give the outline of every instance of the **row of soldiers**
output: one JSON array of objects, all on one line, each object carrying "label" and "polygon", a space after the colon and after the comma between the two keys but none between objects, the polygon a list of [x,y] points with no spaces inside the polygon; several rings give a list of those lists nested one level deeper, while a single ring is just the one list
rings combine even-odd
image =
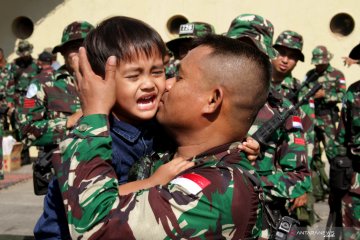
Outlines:
[{"label": "row of soldiers", "polygon": [[[311,209],[313,196],[323,200],[325,195],[315,196],[323,191],[323,185],[312,184],[317,181],[326,181],[323,171],[320,142],[324,145],[327,159],[334,159],[337,152],[334,142],[339,115],[338,105],[344,96],[346,88],[344,74],[330,65],[332,55],[325,46],[318,46],[313,51],[312,63],[316,66],[306,74],[306,79],[302,83],[291,74],[298,61],[304,61],[302,35],[293,31],[283,31],[272,45],[274,28],[271,22],[257,15],[243,14],[233,20],[226,36],[243,41],[258,48],[271,59],[273,68],[273,77],[267,103],[260,111],[249,133],[253,134],[276,114],[282,114],[295,105],[312,89],[319,83],[321,87],[310,100],[300,106],[298,111],[293,115],[267,139],[265,143],[261,142],[261,154],[253,163],[261,179],[261,184],[265,194],[265,200],[271,211],[271,215],[278,219],[289,215],[302,222],[303,226],[313,224],[314,218]],[[51,152],[52,150],[81,116],[80,105],[71,69],[71,55],[77,52],[87,34],[94,28],[88,22],[74,22],[64,29],[61,44],[53,49],[53,53],[59,52],[65,57],[65,65],[56,71],[51,66],[52,61],[42,61],[44,56],[39,56],[39,65],[35,64],[29,52],[31,48],[27,42],[20,42],[18,49],[26,58],[28,65],[21,65],[22,61],[15,61],[15,64],[5,64],[2,69],[1,82],[4,83],[3,105],[9,115],[18,120],[18,126],[14,125],[14,129],[19,129],[18,137],[27,146],[35,145],[41,147],[44,154]],[[215,32],[212,25],[200,22],[193,22],[180,26],[179,37],[168,42],[169,57],[166,72],[168,78],[177,73],[177,65],[190,49],[192,39]],[[50,233],[61,235],[66,231],[51,224],[57,214],[53,212],[52,219],[43,215],[36,226],[35,235],[40,239]],[[55,200],[57,207],[63,204],[52,195],[50,202],[45,201],[45,212],[51,211],[50,203]],[[267,238],[272,234],[264,231],[262,236]],[[20,72],[20,66],[27,66]],[[48,60],[52,54],[47,54]],[[54,188],[53,184],[48,188]]]}]

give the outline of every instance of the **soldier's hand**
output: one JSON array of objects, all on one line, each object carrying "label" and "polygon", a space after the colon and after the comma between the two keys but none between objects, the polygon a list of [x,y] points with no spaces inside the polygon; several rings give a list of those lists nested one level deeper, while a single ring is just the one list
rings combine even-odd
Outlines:
[{"label": "soldier's hand", "polygon": [[188,169],[189,168],[194,166],[194,162],[189,161],[181,157],[176,157],[178,158],[175,158],[169,162],[161,166],[156,170],[154,174],[150,176],[149,180],[151,180],[153,186],[160,185],[164,185],[171,181],[172,180],[180,173]]},{"label": "soldier's hand", "polygon": [[66,127],[67,129],[68,127],[68,129],[73,127],[78,121],[82,116],[83,115],[82,110],[78,110],[78,111],[71,115],[67,118]]},{"label": "soldier's hand", "polygon": [[79,50],[79,55],[74,57],[74,69],[77,83],[77,87],[79,92],[83,114],[85,116],[92,114],[109,114],[116,100],[116,83],[115,79],[116,65],[116,59],[114,56],[110,56],[106,62],[105,73],[105,79],[95,74],[92,69],[89,62],[87,57],[85,48],[81,47]]},{"label": "soldier's hand", "polygon": [[325,90],[323,89],[318,90],[315,94],[314,97],[315,98],[324,98],[325,96]]},{"label": "soldier's hand", "polygon": [[306,193],[301,196],[297,198],[289,200],[291,201],[289,202],[293,202],[293,204],[290,209],[290,211],[293,211],[295,208],[303,206],[307,203],[308,198],[307,197],[307,193]]},{"label": "soldier's hand", "polygon": [[354,64],[358,64],[359,62],[359,60],[356,60],[349,57],[342,57],[343,60],[344,58],[344,66],[350,67],[350,66]]},{"label": "soldier's hand", "polygon": [[[260,154],[260,145],[256,140],[249,136],[249,137],[246,138],[246,141],[239,145],[238,148],[245,152],[249,161],[255,161]],[[253,165],[256,163],[254,162],[251,164]]]}]

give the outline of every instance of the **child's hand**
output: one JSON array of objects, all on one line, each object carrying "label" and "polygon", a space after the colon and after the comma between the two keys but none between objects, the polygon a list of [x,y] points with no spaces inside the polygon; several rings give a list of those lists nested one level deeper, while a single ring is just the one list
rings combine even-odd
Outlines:
[{"label": "child's hand", "polygon": [[115,79],[116,67],[116,58],[113,56],[109,57],[106,63],[105,72],[105,79],[95,74],[92,69],[89,62],[87,57],[85,47],[80,47],[78,56],[74,56],[72,60],[75,73],[76,77],[77,87],[81,101],[81,104],[84,116],[92,114],[109,114],[116,100],[115,89],[116,91],[116,83]]},{"label": "child's hand", "polygon": [[244,142],[240,145],[237,147],[246,153],[248,160],[253,161],[257,159],[257,158],[260,154],[260,145],[256,140],[249,136],[250,137],[247,137],[245,142]]},{"label": "child's hand", "polygon": [[149,180],[151,180],[153,186],[160,185],[164,185],[171,181],[172,180],[180,173],[188,169],[189,168],[194,166],[194,162],[191,162],[180,157],[176,157],[178,158],[175,158],[169,162],[161,166],[156,170],[154,174],[150,176]]}]

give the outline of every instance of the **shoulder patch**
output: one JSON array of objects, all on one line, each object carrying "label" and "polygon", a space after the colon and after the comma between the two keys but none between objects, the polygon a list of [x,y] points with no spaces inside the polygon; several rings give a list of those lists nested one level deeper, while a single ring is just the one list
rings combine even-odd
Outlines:
[{"label": "shoulder patch", "polygon": [[189,174],[184,174],[171,181],[172,184],[180,186],[184,191],[190,194],[196,195],[200,192],[211,183],[208,179],[198,174],[194,173],[187,173]]},{"label": "shoulder patch", "polygon": [[298,116],[292,116],[292,127],[294,128],[303,129],[302,122],[301,123],[301,118]]},{"label": "shoulder patch", "polygon": [[33,83],[31,84],[30,84],[27,91],[26,98],[31,98],[35,96],[38,90],[37,85]]}]

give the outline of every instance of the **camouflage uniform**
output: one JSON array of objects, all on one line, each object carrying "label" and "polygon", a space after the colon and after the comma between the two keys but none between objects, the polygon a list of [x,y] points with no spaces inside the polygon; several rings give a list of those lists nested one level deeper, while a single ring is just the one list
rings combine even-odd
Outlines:
[{"label": "camouflage uniform", "polygon": [[7,88],[8,88],[8,94],[13,96],[12,102],[16,107],[20,106],[21,99],[25,96],[28,87],[33,77],[38,74],[40,70],[38,66],[35,62],[31,55],[33,47],[28,41],[19,41],[18,48],[16,52],[20,57],[14,60],[14,62],[17,68],[15,74],[13,81],[9,81]]},{"label": "camouflage uniform", "polygon": [[[314,139],[314,122],[315,116],[314,105],[313,103],[314,99],[310,99],[310,101],[302,105],[299,112],[302,120],[303,131],[305,135],[309,165],[311,165],[312,155],[313,157]],[[291,100],[292,104],[296,104],[306,92],[300,90],[301,85],[299,80],[294,77],[290,73],[282,80],[281,84],[277,85],[273,84],[275,90],[279,92],[283,96]],[[297,50],[299,54],[299,60],[303,62],[304,60],[304,56],[301,51],[303,46],[303,39],[301,35],[293,31],[283,31],[278,37],[275,42],[274,46],[275,50],[277,46],[281,46]],[[293,95],[298,92],[297,96]]]},{"label": "camouflage uniform", "polygon": [[[274,133],[266,146],[260,148],[264,154],[254,162],[257,173],[261,176],[261,183],[268,203],[282,210],[282,214],[288,215],[285,209],[285,201],[291,199],[296,198],[311,190],[311,185],[310,174],[308,166],[304,135],[300,125],[294,124],[299,121],[299,116],[292,116],[287,121],[285,125],[278,129]],[[242,14],[233,20],[226,35],[253,44],[271,59],[277,57],[277,52],[272,46],[273,30],[273,26],[271,22],[257,15],[251,14]],[[281,112],[292,106],[290,102],[284,98],[271,87],[267,103],[260,110],[254,123],[249,132],[250,136],[265,123],[274,116],[275,112]],[[264,231],[262,237],[268,237],[268,232]]]},{"label": "camouflage uniform", "polygon": [[5,64],[5,66],[4,67],[0,67],[0,115],[0,179],[3,179],[4,176],[3,171],[3,158],[2,145],[2,141],[4,133],[4,126],[6,125],[5,121],[7,121],[7,117],[6,113],[8,108],[7,105],[7,93],[6,91],[7,83],[12,77],[12,70],[11,72],[12,65],[10,64]]},{"label": "camouflage uniform", "polygon": [[344,229],[344,239],[359,239],[360,235],[360,81],[357,81],[349,87],[348,91],[347,91],[343,100],[343,105],[341,113],[341,117],[338,129],[338,135],[337,135],[335,148],[337,156],[348,156],[352,161],[352,167],[354,171],[352,182],[350,189],[342,199],[342,207],[343,217],[342,217]]},{"label": "camouflage uniform", "polygon": [[[335,138],[336,132],[336,124],[339,118],[337,104],[340,103],[344,95],[346,89],[345,78],[342,72],[332,67],[329,63],[333,55],[323,46],[317,46],[312,53],[313,55],[311,63],[315,65],[323,64],[327,64],[327,67],[324,73],[318,78],[317,82],[320,83],[325,91],[325,97],[321,98],[315,99],[315,114],[316,118],[315,127],[316,137],[315,135],[314,161],[321,158],[320,140],[323,144],[326,152],[327,159],[332,159],[334,156],[333,149],[331,148],[333,139]],[[316,69],[312,69],[307,74],[308,77]],[[315,85],[315,83],[309,83],[309,89]]]},{"label": "camouflage uniform", "polygon": [[[250,182],[249,175],[252,168],[248,162],[241,159],[237,149],[238,143],[228,144],[216,147],[193,158],[196,166],[187,170],[168,184],[154,187],[124,196],[118,196],[118,182],[116,174],[111,165],[111,139],[108,128],[108,120],[106,115],[94,114],[82,118],[78,125],[60,146],[62,157],[54,158],[53,162],[61,187],[69,224],[70,231],[73,238],[108,239],[186,239],[194,238],[199,239],[214,239],[227,238],[238,239],[253,238],[259,235],[260,213],[259,193]],[[158,160],[164,162],[173,158],[172,154],[166,153]],[[195,184],[200,184],[198,188],[184,186],[184,181],[189,181]],[[242,200],[246,198],[249,202]]]}]

